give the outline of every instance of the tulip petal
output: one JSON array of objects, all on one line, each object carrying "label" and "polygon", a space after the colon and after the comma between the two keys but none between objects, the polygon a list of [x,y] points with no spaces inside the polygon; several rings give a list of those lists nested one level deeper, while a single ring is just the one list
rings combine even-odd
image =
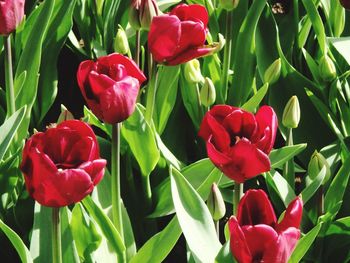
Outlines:
[{"label": "tulip petal", "polygon": [[189,61],[195,58],[198,58],[206,56],[212,54],[217,48],[216,46],[206,45],[201,45],[203,46],[189,48],[180,54],[171,58],[170,58],[166,61],[165,59],[166,64],[170,66],[175,65],[181,64]]},{"label": "tulip petal", "polygon": [[246,239],[242,230],[238,223],[237,219],[234,216],[229,219],[228,224],[229,229],[230,233],[230,245],[231,251],[234,257],[236,258],[238,262],[243,263],[251,263],[252,261],[252,256],[250,252],[250,250],[246,241]]},{"label": "tulip petal", "polygon": [[94,61],[90,60],[86,60],[88,61],[83,61],[79,66],[77,73],[77,79],[78,85],[84,97],[86,97],[85,86],[86,86],[88,81],[88,77],[91,71],[95,69]]},{"label": "tulip petal", "polygon": [[183,21],[185,22],[181,22],[181,35],[179,43],[176,52],[176,54],[180,54],[177,56],[181,56],[181,53],[192,47],[201,46],[203,45],[206,39],[206,35],[204,25],[201,23],[190,21]]},{"label": "tulip petal", "polygon": [[266,193],[262,190],[248,190],[239,202],[237,215],[238,221],[241,226],[247,225],[251,225],[264,224],[273,227],[277,221],[275,213],[271,203]]},{"label": "tulip petal", "polygon": [[76,167],[81,163],[95,159],[96,155],[96,146],[97,146],[91,137],[83,137],[73,145],[72,146],[70,151],[65,158],[64,161],[63,165],[66,165],[67,169],[70,165],[72,167]]},{"label": "tulip petal", "polygon": [[172,15],[176,15],[181,21],[185,21],[189,20],[197,22],[200,21],[202,22],[205,28],[206,28],[209,20],[208,12],[204,6],[197,4],[188,5],[184,4],[179,4],[181,5],[177,5],[175,8],[174,7],[170,13]]},{"label": "tulip petal", "polygon": [[166,61],[173,56],[175,51],[179,44],[181,33],[181,26],[180,21],[177,16],[169,15],[161,15],[153,18],[148,36],[148,42],[150,51],[157,62],[162,63]]},{"label": "tulip petal", "polygon": [[228,164],[231,162],[231,158],[217,150],[216,148],[211,141],[212,138],[210,137],[206,144],[207,148],[207,152],[208,156],[213,163],[221,169],[222,169],[223,166]]},{"label": "tulip petal", "polygon": [[240,109],[236,109],[224,119],[223,125],[229,132],[231,137],[239,136],[240,137],[245,137],[245,138],[249,139],[257,127],[257,126],[254,115],[251,113],[244,111]]},{"label": "tulip petal", "polygon": [[302,218],[303,206],[302,200],[298,197],[297,197],[289,204],[287,208],[284,216],[281,222],[276,226],[276,231],[280,232],[284,231],[290,227],[292,227],[299,228],[300,224]]},{"label": "tulip petal", "polygon": [[89,99],[93,98],[98,101],[98,98],[102,92],[103,93],[106,89],[113,87],[113,86],[116,82],[108,76],[104,74],[98,74],[97,72],[93,71],[91,71],[88,77],[89,81],[89,85],[86,86],[86,91]]},{"label": "tulip petal", "polygon": [[86,162],[79,166],[79,169],[83,169],[84,170],[89,174],[94,185],[96,185],[100,182],[103,177],[104,173],[104,169],[106,165],[106,160],[102,159],[98,159],[91,162]]}]

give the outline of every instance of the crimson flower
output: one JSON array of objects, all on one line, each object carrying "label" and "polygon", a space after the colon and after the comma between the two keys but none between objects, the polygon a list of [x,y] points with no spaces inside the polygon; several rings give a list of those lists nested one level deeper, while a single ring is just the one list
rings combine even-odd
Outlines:
[{"label": "crimson flower", "polygon": [[151,24],[148,40],[149,49],[156,61],[162,63],[169,65],[177,65],[191,60],[195,58],[201,57],[209,54],[215,50],[215,46],[208,46],[204,45],[207,33],[208,15],[207,10],[202,5],[194,4],[192,5],[180,4],[173,9],[170,13],[154,17]]},{"label": "crimson flower", "polygon": [[25,0],[0,0],[0,35],[3,35],[8,36],[9,34],[15,30],[18,25],[22,20],[24,16],[24,4]]},{"label": "crimson flower", "polygon": [[98,184],[103,177],[106,160],[100,158],[98,144],[94,133],[90,126],[81,121],[75,120],[68,120],[57,125],[57,127],[48,128],[45,132],[39,132],[33,135],[26,143],[23,152],[21,167],[24,176],[27,189],[31,196],[42,205],[52,207],[60,207],[72,204],[80,201],[93,190],[94,186]]},{"label": "crimson flower", "polygon": [[230,232],[230,243],[231,251],[233,255],[239,263],[257,263],[261,262],[268,263],[283,263],[287,262],[295,247],[300,235],[299,227],[301,222],[303,205],[301,199],[298,197],[291,202],[287,208],[282,221],[278,223],[272,206],[265,192],[261,190],[248,190],[239,203],[237,217],[231,217],[228,223]]},{"label": "crimson flower", "polygon": [[98,118],[109,124],[113,124],[121,122],[129,117],[134,112],[140,85],[147,79],[134,61],[120,54],[114,53],[109,55],[98,58],[97,61],[88,60],[81,63],[78,69],[77,78],[79,87],[89,107]]},{"label": "crimson flower", "polygon": [[350,0],[340,0],[341,5],[346,9],[350,9]]},{"label": "crimson flower", "polygon": [[203,138],[206,142],[207,152],[208,156],[211,160],[225,175],[239,183],[241,183],[259,174],[270,170],[270,161],[268,156],[274,144],[275,140],[278,123],[276,114],[271,107],[267,106],[261,107],[255,116],[251,113],[243,110],[239,108],[226,105],[216,105],[209,111],[205,115],[200,127],[199,136]]}]

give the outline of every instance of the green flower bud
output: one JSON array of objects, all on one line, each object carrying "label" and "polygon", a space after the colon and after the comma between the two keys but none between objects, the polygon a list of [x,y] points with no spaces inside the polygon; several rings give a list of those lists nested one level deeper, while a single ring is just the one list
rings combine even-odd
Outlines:
[{"label": "green flower bud", "polygon": [[185,64],[184,69],[184,76],[188,83],[197,84],[204,81],[204,79],[201,73],[200,63],[199,60],[195,59],[193,59]]},{"label": "green flower bud", "polygon": [[264,82],[267,83],[272,84],[276,82],[279,79],[281,71],[281,60],[282,59],[278,58],[268,67],[264,74]]},{"label": "green flower bud", "polygon": [[220,0],[220,4],[222,8],[228,11],[230,11],[236,8],[239,3],[239,0]]},{"label": "green flower bud", "polygon": [[62,104],[61,107],[61,112],[58,118],[57,123],[58,124],[62,122],[67,120],[71,120],[75,119],[72,113]]},{"label": "green flower bud", "polygon": [[119,25],[119,29],[118,29],[116,37],[114,41],[114,50],[119,53],[122,54],[128,54],[130,50],[128,40],[125,32],[123,28]]},{"label": "green flower bud", "polygon": [[207,77],[205,79],[204,85],[201,90],[200,95],[201,104],[207,107],[211,106],[215,102],[216,98],[216,90],[214,85],[211,79]]},{"label": "green flower bud", "polygon": [[321,77],[324,81],[329,82],[333,80],[336,76],[336,70],[335,66],[333,62],[328,56],[329,55],[326,55],[322,57],[319,64],[319,72]]},{"label": "green flower bud", "polygon": [[225,204],[221,193],[219,189],[215,183],[214,183],[211,188],[207,202],[207,205],[210,212],[212,216],[214,221],[218,221],[219,220],[225,216],[226,210]]},{"label": "green flower bud", "polygon": [[300,107],[299,102],[297,96],[292,96],[286,105],[283,112],[282,121],[283,125],[288,128],[297,128],[300,121]]},{"label": "green flower bud", "polygon": [[309,176],[313,181],[316,177],[325,166],[326,171],[325,178],[324,176],[323,184],[325,184],[329,179],[331,175],[331,172],[330,167],[325,157],[320,153],[316,151],[312,154],[310,161],[308,165],[308,170]]},{"label": "green flower bud", "polygon": [[157,2],[154,0],[132,0],[130,9],[129,14],[129,22],[131,25],[135,30],[144,29],[149,30],[151,22],[154,16],[158,16],[161,12],[158,7]]}]

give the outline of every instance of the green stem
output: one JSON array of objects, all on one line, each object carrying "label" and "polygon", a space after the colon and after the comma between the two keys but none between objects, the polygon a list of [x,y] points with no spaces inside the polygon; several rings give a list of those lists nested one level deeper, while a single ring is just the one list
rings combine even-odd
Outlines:
[{"label": "green stem", "polygon": [[[294,162],[294,158],[292,158],[284,165],[283,170],[283,174],[285,178],[289,184],[292,188],[293,190],[295,187],[295,181]],[[286,142],[287,146],[292,146],[293,144],[293,130],[294,129],[290,128],[288,130],[287,138]]]},{"label": "green stem", "polygon": [[140,34],[140,30],[136,30],[136,34],[135,36],[136,40],[135,47],[135,55],[134,60],[136,64],[140,67],[140,51],[141,47]]},{"label": "green stem", "polygon": [[238,216],[237,215],[238,209],[238,205],[240,200],[243,195],[243,183],[239,183],[235,182],[234,187],[234,205],[233,203],[234,209],[234,215]]},{"label": "green stem", "polygon": [[226,30],[225,35],[226,43],[224,49],[223,73],[221,87],[222,94],[220,94],[218,100],[219,98],[220,103],[224,103],[225,102],[227,98],[228,84],[229,72],[231,61],[232,40],[233,26],[233,12],[231,11],[227,11],[226,14]]},{"label": "green stem", "polygon": [[318,195],[317,193],[318,197],[317,197],[318,199],[318,217],[322,216],[324,213],[324,189],[322,184],[318,190]]},{"label": "green stem", "polygon": [[198,103],[197,102],[198,106],[198,110],[199,120],[199,124],[202,121],[204,113],[203,110],[200,97],[200,92],[198,83],[194,86],[196,86],[196,91]]},{"label": "green stem", "polygon": [[62,263],[62,257],[61,242],[61,238],[60,219],[60,208],[53,207],[55,208],[52,208],[52,262],[55,263]]},{"label": "green stem", "polygon": [[10,116],[15,113],[16,109],[15,102],[14,85],[13,80],[13,73],[12,60],[11,41],[11,37],[6,35],[5,40],[5,46],[4,44],[5,52],[5,71],[6,91],[8,95],[7,98],[7,103],[8,115]]},{"label": "green stem", "polygon": [[157,67],[154,64],[151,76],[149,82],[150,83],[147,89],[146,104],[145,120],[146,120],[149,125],[151,125],[155,103],[157,89],[158,75]]},{"label": "green stem", "polygon": [[150,175],[142,175],[142,180],[144,196],[145,203],[146,213],[149,213],[151,208],[152,208],[152,192],[150,182]]},{"label": "green stem", "polygon": [[220,232],[219,223],[219,219],[218,221],[214,221],[215,226],[218,239],[220,240]]},{"label": "green stem", "polygon": [[121,202],[120,179],[120,128],[122,124],[118,123],[112,126],[112,161],[111,165],[112,187],[112,212],[113,222],[116,228],[120,234],[123,239],[123,227],[121,209]]}]

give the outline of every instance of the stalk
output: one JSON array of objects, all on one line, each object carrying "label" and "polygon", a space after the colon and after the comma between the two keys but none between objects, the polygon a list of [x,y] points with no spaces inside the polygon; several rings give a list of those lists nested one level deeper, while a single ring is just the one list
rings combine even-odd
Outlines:
[{"label": "stalk", "polygon": [[[293,158],[290,160],[284,165],[283,170],[283,174],[285,178],[289,184],[292,188],[293,190],[295,187],[295,181],[294,162],[294,158]],[[292,146],[293,144],[293,135],[292,128],[288,128],[287,142],[287,146]]]},{"label": "stalk", "polygon": [[141,48],[140,37],[140,30],[136,30],[136,34],[135,39],[136,37],[135,50],[135,55],[134,60],[136,64],[140,67],[140,52]]},{"label": "stalk", "polygon": [[234,208],[234,215],[238,216],[237,215],[238,211],[238,205],[240,200],[243,195],[243,183],[239,183],[235,182],[234,187],[234,206],[233,204]]},{"label": "stalk", "polygon": [[58,208],[54,207],[53,209],[52,207],[52,262],[55,263],[62,263],[62,258],[61,239],[60,219],[60,208]]}]

